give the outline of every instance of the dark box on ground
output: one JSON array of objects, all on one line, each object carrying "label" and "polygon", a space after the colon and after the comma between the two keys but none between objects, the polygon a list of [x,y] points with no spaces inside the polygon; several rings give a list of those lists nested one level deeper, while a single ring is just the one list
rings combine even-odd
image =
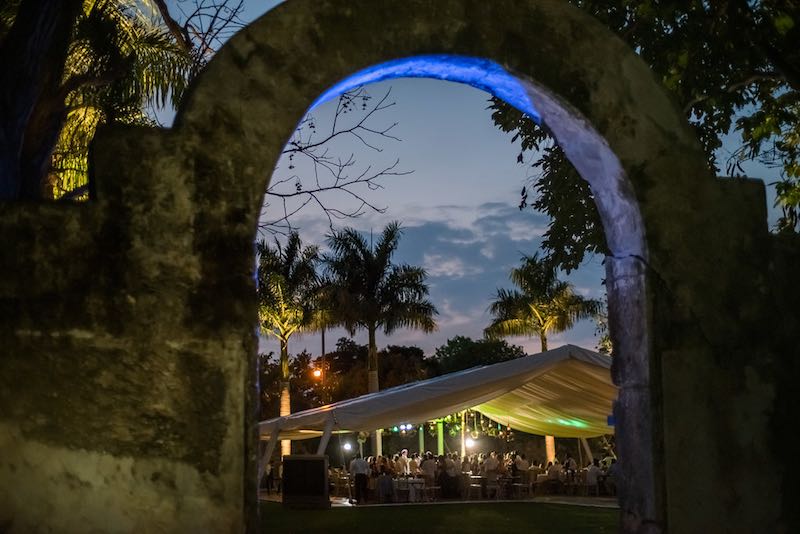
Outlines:
[{"label": "dark box on ground", "polygon": [[283,503],[284,507],[301,508],[327,508],[331,507],[329,493],[328,460],[327,455],[289,455],[283,457],[283,478],[282,476]]}]

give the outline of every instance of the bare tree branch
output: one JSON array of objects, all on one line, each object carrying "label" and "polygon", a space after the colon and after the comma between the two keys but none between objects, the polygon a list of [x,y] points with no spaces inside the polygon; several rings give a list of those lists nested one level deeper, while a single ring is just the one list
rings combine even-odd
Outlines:
[{"label": "bare tree branch", "polygon": [[192,51],[193,45],[191,38],[186,30],[185,26],[181,26],[170,14],[169,9],[164,0],[153,0],[162,18],[170,33],[174,38],[186,51]]},{"label": "bare tree branch", "polygon": [[[266,194],[259,227],[263,233],[286,234],[297,228],[291,220],[307,208],[315,207],[324,213],[331,228],[339,220],[359,217],[370,211],[382,213],[387,209],[368,198],[368,193],[384,188],[380,181],[388,177],[408,175],[413,171],[400,170],[397,158],[391,163],[377,166],[369,163],[360,166],[354,153],[344,156],[336,150],[336,143],[351,138],[371,151],[381,153],[380,141],[401,141],[390,131],[398,124],[376,125],[380,112],[396,105],[389,99],[391,88],[375,102],[362,86],[342,94],[338,99],[326,134],[318,138],[317,118],[311,114],[304,117],[283,152]],[[356,114],[356,118],[348,125],[344,124],[345,115]],[[280,174],[281,169],[291,171],[285,175]]]}]

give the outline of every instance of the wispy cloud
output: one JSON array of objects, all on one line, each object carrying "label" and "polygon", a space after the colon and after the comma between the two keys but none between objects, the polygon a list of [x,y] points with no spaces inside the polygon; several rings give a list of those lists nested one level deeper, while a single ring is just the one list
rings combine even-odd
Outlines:
[{"label": "wispy cloud", "polygon": [[423,257],[423,266],[430,277],[443,277],[459,278],[472,275],[480,274],[484,270],[480,267],[466,264],[460,257],[447,257],[437,254],[429,254],[425,253]]},{"label": "wispy cloud", "polygon": [[439,306],[439,317],[437,321],[440,330],[448,330],[457,327],[461,327],[473,324],[482,319],[482,310],[477,308],[468,309],[465,311],[456,306],[448,299],[444,299]]}]

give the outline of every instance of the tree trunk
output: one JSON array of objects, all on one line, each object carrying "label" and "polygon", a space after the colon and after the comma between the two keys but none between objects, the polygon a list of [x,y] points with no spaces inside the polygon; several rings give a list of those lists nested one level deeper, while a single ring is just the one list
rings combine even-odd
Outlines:
[{"label": "tree trunk", "polygon": [[541,333],[540,338],[541,346],[541,350],[542,352],[546,352],[548,350],[547,339],[546,335]]},{"label": "tree trunk", "polygon": [[[291,414],[290,399],[290,386],[289,381],[282,381],[281,384],[280,412],[280,416],[286,416]],[[281,440],[281,456],[283,456],[291,454],[291,440]]]},{"label": "tree trunk", "polygon": [[555,462],[556,456],[555,440],[554,436],[549,435],[545,436],[546,453],[546,457],[548,462]]},{"label": "tree trunk", "polygon": [[[378,366],[378,356],[376,344],[376,328],[373,324],[368,327],[369,342],[368,347],[368,392],[372,393],[379,391]],[[382,455],[382,441],[381,430],[376,430],[372,436],[372,453],[375,455]]]},{"label": "tree trunk", "polygon": [[372,393],[379,391],[378,368],[378,353],[376,345],[376,326],[369,326],[368,329],[369,340],[368,345],[368,392]]},{"label": "tree trunk", "polygon": [[[280,360],[281,366],[281,387],[280,410],[280,417],[291,415],[290,388],[290,381],[288,359],[289,359],[288,350],[288,340],[281,338],[281,356]],[[283,456],[291,454],[291,440],[281,440],[281,455]]]},{"label": "tree trunk", "polygon": [[21,160],[22,198],[45,198],[52,199],[54,196],[47,180],[51,167],[52,157],[67,116],[67,111],[65,103],[66,95],[59,91],[57,95],[49,95],[40,99],[31,116],[25,135]]},{"label": "tree trunk", "polygon": [[321,351],[322,373],[322,392],[321,399],[323,405],[328,403],[327,387],[327,376],[328,372],[326,359],[325,340],[325,327],[321,327]]},{"label": "tree trunk", "polygon": [[0,201],[24,198],[41,198],[41,181],[32,182],[24,178],[22,158],[26,132],[33,113],[43,95],[57,93],[64,74],[64,68],[74,23],[82,5],[82,0],[22,0],[14,22],[0,49],[0,72],[4,73],[0,87]]}]

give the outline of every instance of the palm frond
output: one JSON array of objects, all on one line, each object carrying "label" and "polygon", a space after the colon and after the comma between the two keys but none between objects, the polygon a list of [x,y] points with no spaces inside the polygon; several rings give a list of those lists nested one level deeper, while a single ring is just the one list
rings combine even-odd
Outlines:
[{"label": "palm frond", "polygon": [[562,332],[572,327],[577,321],[595,316],[601,310],[601,303],[577,295],[569,283],[559,280],[554,269],[541,260],[535,255],[522,257],[520,266],[511,270],[510,278],[519,289],[515,290],[499,289],[488,309],[495,319],[484,331],[487,337],[498,337],[524,335],[531,336],[537,335],[544,340],[549,332]]},{"label": "palm frond", "polygon": [[164,106],[169,101],[176,104],[185,90],[191,75],[192,61],[190,54],[177,44],[155,15],[156,9],[149,0],[86,0],[74,30],[74,36],[69,48],[63,84],[68,112],[52,161],[50,178],[55,198],[85,186],[87,182],[88,162],[88,147],[98,125],[111,121],[129,124],[149,124],[153,122],[142,111],[149,106]]}]

